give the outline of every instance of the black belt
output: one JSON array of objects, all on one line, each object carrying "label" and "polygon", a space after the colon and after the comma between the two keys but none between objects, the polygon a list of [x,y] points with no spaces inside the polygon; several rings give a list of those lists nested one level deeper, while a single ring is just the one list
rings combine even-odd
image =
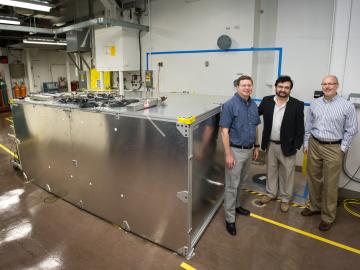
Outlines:
[{"label": "black belt", "polygon": [[272,140],[270,141],[276,144],[281,144],[281,142],[280,141]]},{"label": "black belt", "polygon": [[253,145],[247,146],[236,145],[231,143],[230,146],[233,147],[241,149],[252,149],[253,147]]},{"label": "black belt", "polygon": [[312,136],[315,140],[321,144],[341,144],[342,140],[332,141],[322,141],[318,139],[312,135]]}]

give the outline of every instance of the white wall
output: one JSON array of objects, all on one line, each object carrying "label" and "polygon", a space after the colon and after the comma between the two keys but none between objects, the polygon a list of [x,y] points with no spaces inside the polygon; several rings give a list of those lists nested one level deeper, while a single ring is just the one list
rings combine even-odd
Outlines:
[{"label": "white wall", "polygon": [[[33,48],[29,49],[32,69],[32,73],[34,82],[34,92],[42,91],[43,82],[51,82],[56,81],[57,83],[59,77],[66,77],[66,65],[65,61],[66,53],[64,50],[60,50],[40,49]],[[9,63],[13,63],[15,61],[19,61],[25,65],[26,73],[24,80],[27,89],[29,89],[28,73],[27,68],[26,59],[24,51],[20,50],[9,50]],[[71,80],[77,80],[75,71],[75,67],[71,62],[70,67],[70,74]],[[21,78],[16,80],[11,80],[14,82],[22,82]]]},{"label": "white wall", "polygon": [[[42,88],[44,82],[57,82],[59,77],[66,77],[66,64],[65,62],[66,52],[62,50],[51,50],[35,49],[31,49],[30,54],[32,69],[33,76],[34,80],[34,92],[38,92],[43,90]],[[70,64],[70,72],[71,80],[76,80],[75,71],[75,66],[72,64]]]},{"label": "white wall", "polygon": [[[254,95],[259,98],[261,98],[267,95],[273,94],[273,85],[275,80],[277,76],[278,60],[278,53],[272,52],[257,52],[257,60],[255,72],[253,74],[256,82],[256,86]],[[259,23],[258,42],[257,47],[276,47],[276,32],[277,24],[278,0],[261,0],[260,5],[260,9],[258,10],[259,16]]]},{"label": "white wall", "polygon": [[315,1],[309,0],[278,0],[278,16],[276,38],[276,45],[283,48],[283,62],[282,73],[289,75],[294,79],[294,86],[292,95],[302,100],[307,101],[312,100],[314,90],[320,89],[321,78],[328,73],[330,49],[330,44],[332,31],[333,1],[325,0],[319,0]]},{"label": "white wall", "polygon": [[348,47],[346,57],[344,77],[342,80],[343,85],[343,89],[342,94],[347,97],[350,93],[360,93],[359,75],[360,73],[360,55],[359,51],[360,45],[360,33],[359,29],[360,23],[360,0],[353,0],[352,2],[351,19],[349,27],[349,36]]},{"label": "white wall", "polygon": [[[338,0],[336,14],[336,22],[334,34],[335,45],[333,48],[333,54],[330,73],[333,73],[339,77],[340,83],[339,91],[346,99],[350,93],[356,93],[360,94],[359,76],[360,72],[360,55],[359,51],[360,45],[360,33],[359,29],[360,21],[360,0]],[[360,134],[358,134],[354,140],[349,151],[346,166],[351,174],[354,174],[360,164]],[[350,182],[346,187],[347,189],[359,191],[360,193],[360,183]],[[340,185],[341,186],[348,182],[348,178],[342,173]],[[359,121],[360,119],[360,108],[357,108],[357,115]],[[360,178],[360,174],[359,170],[355,177]],[[346,18],[343,14],[347,14]]]},{"label": "white wall", "polygon": [[[205,50],[210,49],[217,49],[217,38],[224,33],[232,37],[232,48],[244,48],[253,46],[254,34],[254,14],[255,2],[251,0],[229,0],[219,1],[215,0],[199,1],[158,0],[151,2],[151,32],[145,35],[143,39],[143,47],[145,51]],[[210,94],[233,95],[233,80],[243,73],[251,74],[252,68],[252,53],[207,53],[205,54],[192,54],[153,56],[149,68],[155,70],[154,81],[157,86],[157,64],[160,60],[165,64],[160,73],[160,91],[185,91]],[[209,61],[209,67],[205,68],[205,61]]]}]

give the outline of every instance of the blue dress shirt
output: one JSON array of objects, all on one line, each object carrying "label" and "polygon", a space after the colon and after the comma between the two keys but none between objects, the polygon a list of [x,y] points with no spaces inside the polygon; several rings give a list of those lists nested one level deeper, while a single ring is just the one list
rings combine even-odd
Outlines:
[{"label": "blue dress shirt", "polygon": [[223,106],[219,125],[224,128],[228,128],[229,130],[230,143],[232,144],[244,146],[250,146],[255,143],[256,135],[256,127],[261,121],[258,113],[258,109],[256,103],[249,98],[247,101],[241,98],[238,93],[234,93],[236,94],[223,105]]}]

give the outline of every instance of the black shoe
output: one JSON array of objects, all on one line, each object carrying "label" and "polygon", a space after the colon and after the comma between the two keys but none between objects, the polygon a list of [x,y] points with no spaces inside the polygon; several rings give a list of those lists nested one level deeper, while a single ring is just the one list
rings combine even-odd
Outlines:
[{"label": "black shoe", "polygon": [[235,223],[230,223],[226,222],[226,228],[229,234],[230,234],[234,236],[236,235],[236,228]]},{"label": "black shoe", "polygon": [[240,206],[241,207],[237,207],[236,210],[236,211],[238,214],[247,216],[250,215],[250,211]]},{"label": "black shoe", "polygon": [[330,230],[331,226],[332,228],[332,223],[324,222],[326,221],[321,221],[321,223],[319,225],[319,230],[323,231],[327,231]]},{"label": "black shoe", "polygon": [[319,211],[312,211],[308,208],[306,208],[302,210],[301,213],[302,216],[309,216],[318,215],[322,213]]}]

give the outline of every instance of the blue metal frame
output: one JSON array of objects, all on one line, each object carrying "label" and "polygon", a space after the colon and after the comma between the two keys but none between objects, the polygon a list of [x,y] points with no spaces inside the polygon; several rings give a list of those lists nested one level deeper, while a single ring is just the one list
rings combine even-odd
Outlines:
[{"label": "blue metal frame", "polygon": [[146,52],[146,70],[150,69],[149,68],[149,55],[159,55],[180,54],[188,54],[205,53],[209,53],[230,52],[249,52],[270,51],[278,51],[279,53],[278,74],[278,78],[281,74],[282,62],[282,48],[280,47],[271,47],[265,48],[267,47],[263,48],[239,48],[223,50],[218,49],[214,50],[191,50],[171,51],[150,52]]}]

